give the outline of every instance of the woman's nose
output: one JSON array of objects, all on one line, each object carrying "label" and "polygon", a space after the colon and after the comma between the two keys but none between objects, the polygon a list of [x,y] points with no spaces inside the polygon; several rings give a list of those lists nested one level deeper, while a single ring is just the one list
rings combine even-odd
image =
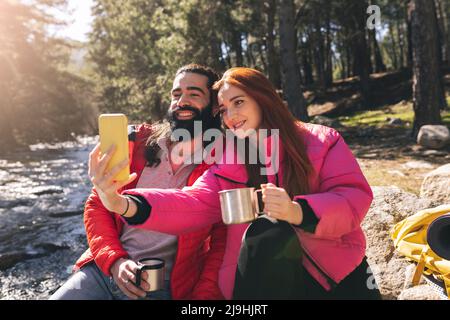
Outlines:
[{"label": "woman's nose", "polygon": [[229,120],[233,119],[237,114],[236,110],[232,107],[230,107],[226,109],[226,114]]}]

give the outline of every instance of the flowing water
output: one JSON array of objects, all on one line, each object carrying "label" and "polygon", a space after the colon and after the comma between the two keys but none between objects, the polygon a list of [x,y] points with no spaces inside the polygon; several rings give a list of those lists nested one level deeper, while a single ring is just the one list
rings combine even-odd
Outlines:
[{"label": "flowing water", "polygon": [[77,137],[75,141],[52,144],[39,144],[31,146],[29,151],[22,151],[0,158],[0,299],[46,299],[70,274],[71,267],[78,257],[87,247],[82,215],[84,203],[89,193],[91,186],[87,173],[88,154],[97,141],[97,137]]}]

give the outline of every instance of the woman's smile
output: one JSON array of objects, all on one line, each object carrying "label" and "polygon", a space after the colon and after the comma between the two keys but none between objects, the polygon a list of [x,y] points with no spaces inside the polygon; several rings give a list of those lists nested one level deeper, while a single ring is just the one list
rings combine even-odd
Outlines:
[{"label": "woman's smile", "polygon": [[235,130],[239,129],[239,128],[243,127],[246,122],[246,120],[240,120],[242,121],[235,122],[232,124],[232,128]]}]

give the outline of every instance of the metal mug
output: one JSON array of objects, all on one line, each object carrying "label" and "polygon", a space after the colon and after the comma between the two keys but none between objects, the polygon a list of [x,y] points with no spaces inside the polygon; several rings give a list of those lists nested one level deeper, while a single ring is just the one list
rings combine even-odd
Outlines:
[{"label": "metal mug", "polygon": [[223,222],[226,224],[239,224],[249,222],[255,220],[259,214],[264,214],[260,211],[257,193],[262,191],[261,189],[255,190],[255,188],[239,188],[237,189],[233,189],[220,191],[219,194],[222,216]]},{"label": "metal mug", "polygon": [[136,272],[136,281],[135,285],[140,287],[143,272],[147,273],[148,277],[146,281],[150,286],[149,292],[156,291],[164,288],[165,276],[165,264],[164,260],[157,258],[145,258],[138,261],[138,268]]}]

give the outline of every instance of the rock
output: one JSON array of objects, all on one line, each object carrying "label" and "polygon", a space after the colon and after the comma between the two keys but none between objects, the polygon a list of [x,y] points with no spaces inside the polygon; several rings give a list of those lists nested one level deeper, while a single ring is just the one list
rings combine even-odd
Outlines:
[{"label": "rock", "polygon": [[22,206],[27,207],[32,206],[33,202],[32,200],[28,199],[19,199],[15,200],[0,200],[0,208],[11,209],[11,208],[20,207]]},{"label": "rock", "polygon": [[365,138],[371,137],[373,136],[376,130],[375,126],[369,126],[365,127],[362,127],[358,128],[356,132],[356,136],[357,136],[361,138],[367,137]]},{"label": "rock", "polygon": [[[412,263],[405,269],[405,279],[403,289],[408,289],[413,287],[412,281],[416,268],[416,264]],[[420,282],[419,280],[419,285],[426,284],[427,284],[424,277],[421,277]]]},{"label": "rock", "polygon": [[314,124],[317,124],[326,126],[334,128],[342,128],[343,126],[337,119],[333,119],[323,116],[315,116],[310,122]]},{"label": "rock", "polygon": [[57,251],[62,250],[69,249],[69,246],[61,246],[50,243],[41,243],[36,245],[33,249],[25,251],[14,251],[5,253],[0,255],[0,270],[4,270],[8,269],[12,267],[18,263],[29,259],[38,258],[51,254]]},{"label": "rock", "polygon": [[398,118],[389,118],[388,122],[390,126],[391,125],[403,125],[404,123],[404,121],[402,119]]},{"label": "rock", "polygon": [[449,153],[444,151],[432,150],[427,150],[421,153],[425,157],[433,156],[442,157],[440,156],[444,157],[448,155],[449,155]]},{"label": "rock", "polygon": [[388,187],[371,187],[374,194],[374,200],[362,224],[363,229],[367,240],[367,246],[366,255],[384,300],[385,299],[396,299],[403,290],[406,276],[405,271],[411,263],[401,256],[396,253],[390,235],[391,230],[395,224],[420,210],[433,206],[433,202],[428,199],[422,199],[395,186]]},{"label": "rock", "polygon": [[438,204],[450,203],[450,164],[446,164],[432,171],[426,175],[422,183],[420,191],[420,196],[423,198],[429,198],[434,200]]},{"label": "rock", "polygon": [[32,189],[31,192],[32,193],[36,195],[53,194],[58,193],[62,193],[64,192],[62,188],[58,186],[39,186]]},{"label": "rock", "polygon": [[393,175],[396,175],[401,177],[405,177],[405,174],[402,172],[398,170],[388,170],[387,172]]},{"label": "rock", "polygon": [[411,150],[414,152],[420,152],[426,149],[423,146],[416,144],[412,146],[411,145]]},{"label": "rock", "polygon": [[431,163],[423,161],[410,161],[402,165],[404,168],[409,169],[433,169],[434,167]]},{"label": "rock", "polygon": [[398,300],[441,300],[441,296],[430,286],[426,284],[422,285],[420,285],[403,290],[398,297]]},{"label": "rock", "polygon": [[45,255],[53,253],[59,250],[62,250],[69,249],[69,247],[64,245],[56,245],[52,243],[40,243],[35,246],[35,250],[36,249],[38,254],[43,255]]},{"label": "rock", "polygon": [[77,211],[73,211],[61,212],[49,213],[48,216],[54,218],[62,218],[74,216],[81,215],[85,212],[83,210],[79,210]]},{"label": "rock", "polygon": [[439,149],[445,147],[450,141],[450,132],[448,128],[444,125],[425,125],[420,128],[417,138],[417,143],[427,148],[434,149]]},{"label": "rock", "polygon": [[364,154],[360,154],[359,156],[363,158],[373,159],[378,158],[380,157],[378,153],[368,153]]},{"label": "rock", "polygon": [[2,254],[0,254],[0,270],[5,270],[12,267],[13,266],[17,263],[27,259],[29,256],[26,252],[22,251],[13,251],[15,252],[10,252]]}]

